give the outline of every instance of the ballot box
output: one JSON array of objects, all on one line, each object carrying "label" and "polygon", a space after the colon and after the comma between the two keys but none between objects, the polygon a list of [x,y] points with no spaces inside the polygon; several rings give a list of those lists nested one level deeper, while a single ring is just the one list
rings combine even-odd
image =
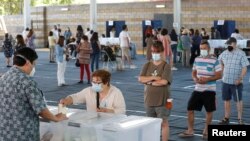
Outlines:
[{"label": "ballot box", "polygon": [[161,124],[162,120],[158,118],[152,118],[140,116],[132,116],[103,113],[88,112],[83,110],[79,110],[69,109],[68,114],[69,119],[58,123],[52,122],[47,122],[41,121],[40,127],[41,139],[43,141],[149,141],[160,140],[160,136]]}]

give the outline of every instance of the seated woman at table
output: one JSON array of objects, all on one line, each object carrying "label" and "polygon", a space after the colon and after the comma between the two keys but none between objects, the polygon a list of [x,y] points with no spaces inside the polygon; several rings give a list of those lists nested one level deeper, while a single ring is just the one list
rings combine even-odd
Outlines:
[{"label": "seated woman at table", "polygon": [[[64,105],[65,106],[73,104],[86,103],[87,111],[92,112],[102,112],[120,114],[125,114],[126,107],[123,95],[121,91],[116,87],[110,84],[111,75],[108,71],[104,70],[98,70],[92,73],[92,86],[88,87],[77,93],[70,95],[65,98],[60,100],[60,103]],[[99,108],[97,108],[97,99],[99,100],[99,104]],[[99,95],[99,99],[97,97],[97,95]]]}]

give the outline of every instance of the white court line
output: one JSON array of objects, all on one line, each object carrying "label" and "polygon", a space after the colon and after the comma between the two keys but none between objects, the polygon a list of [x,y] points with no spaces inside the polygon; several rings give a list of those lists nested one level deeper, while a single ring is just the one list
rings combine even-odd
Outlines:
[{"label": "white court line", "polygon": [[189,85],[191,86],[182,87],[185,89],[194,89],[195,87],[195,85]]},{"label": "white court line", "polygon": [[[127,83],[116,81],[113,82],[111,81],[113,84],[124,85],[138,85],[138,86],[142,84],[139,83],[136,84],[132,83]],[[41,76],[36,76],[35,74],[34,78],[38,78],[51,79],[56,79],[57,81],[57,78],[55,77]],[[80,79],[75,79],[69,78],[71,79],[67,78],[65,79],[70,80],[78,80]]]}]

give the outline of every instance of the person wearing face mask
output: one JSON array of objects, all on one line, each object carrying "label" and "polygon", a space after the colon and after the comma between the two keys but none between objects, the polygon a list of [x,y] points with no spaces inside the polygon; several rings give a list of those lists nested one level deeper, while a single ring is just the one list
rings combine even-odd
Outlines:
[{"label": "person wearing face mask", "polygon": [[229,124],[230,113],[231,109],[231,105],[230,103],[232,95],[233,97],[235,102],[237,102],[238,122],[239,124],[243,124],[242,116],[243,108],[243,104],[242,100],[243,94],[242,96],[243,86],[243,79],[247,72],[247,66],[249,66],[249,62],[247,58],[245,53],[243,51],[236,47],[237,43],[237,41],[234,37],[230,37],[227,41],[226,43],[228,47],[227,48],[219,57],[219,59],[222,65],[223,70],[222,87],[222,98],[224,102],[224,106],[225,110],[224,117],[219,123],[220,124]]},{"label": "person wearing face mask", "polygon": [[[108,71],[104,70],[98,70],[92,73],[92,86],[86,88],[79,92],[78,93],[72,94],[60,100],[60,104],[62,104],[66,106],[73,104],[86,103],[87,111],[90,112],[102,112],[120,114],[125,114],[126,107],[123,95],[121,91],[116,87],[110,84],[111,75]],[[97,107],[97,103],[99,103],[98,105]]]},{"label": "person wearing face mask", "polygon": [[36,141],[40,140],[39,129],[39,116],[43,118],[57,122],[66,119],[66,116],[62,114],[53,115],[47,108],[44,96],[41,90],[37,87],[37,83],[35,82],[31,76],[33,76],[35,72],[35,67],[36,61],[38,57],[36,53],[33,49],[25,47],[17,50],[14,56],[13,61],[14,66],[3,75],[0,79],[0,96],[1,100],[0,109],[0,141],[10,141],[14,140],[23,141]]},{"label": "person wearing face mask", "polygon": [[169,129],[168,118],[170,114],[171,109],[167,109],[165,106],[166,103],[168,98],[170,98],[170,85],[172,80],[171,67],[165,60],[164,52],[164,48],[162,42],[158,41],[155,41],[152,46],[151,48],[152,56],[152,61],[150,61],[145,64],[144,65],[139,77],[138,80],[140,83],[145,84],[145,96],[144,100],[146,112],[147,116],[151,117],[155,117],[162,118],[162,121],[163,120],[161,125],[162,129],[162,141],[167,141],[168,139],[169,133]]},{"label": "person wearing face mask", "polygon": [[179,137],[183,138],[187,137],[191,137],[194,136],[194,111],[201,111],[203,106],[204,106],[206,111],[206,115],[205,126],[203,130],[203,134],[202,138],[207,140],[208,129],[208,125],[211,124],[213,113],[216,109],[216,105],[215,101],[216,97],[216,80],[220,79],[222,70],[219,62],[216,58],[209,54],[210,49],[209,44],[206,40],[202,40],[200,44],[200,56],[196,57],[193,66],[192,77],[195,83],[195,88],[190,98],[189,99],[187,108],[188,122],[188,129],[179,134]]}]

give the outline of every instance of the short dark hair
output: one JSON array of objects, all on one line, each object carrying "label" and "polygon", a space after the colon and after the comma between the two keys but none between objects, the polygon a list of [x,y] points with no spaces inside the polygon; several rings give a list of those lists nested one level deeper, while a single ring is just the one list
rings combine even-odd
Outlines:
[{"label": "short dark hair", "polygon": [[156,49],[157,52],[163,52],[164,50],[163,45],[161,41],[156,40],[155,42],[154,40],[152,47]]},{"label": "short dark hair", "polygon": [[95,77],[100,77],[102,81],[103,84],[108,84],[108,86],[110,86],[111,74],[111,73],[105,70],[98,70],[92,73],[92,78]]},{"label": "short dark hair", "polygon": [[8,33],[5,33],[5,38],[8,39],[9,35]]},{"label": "short dark hair", "polygon": [[122,30],[124,30],[128,27],[127,26],[126,24],[122,26]]},{"label": "short dark hair", "polygon": [[161,31],[161,35],[163,35],[163,36],[168,34],[168,30],[165,28],[164,27]]},{"label": "short dark hair", "polygon": [[239,33],[239,30],[237,29],[235,29],[235,33]]},{"label": "short dark hair", "polygon": [[14,55],[13,62],[14,65],[20,66],[24,66],[27,60],[29,60],[32,64],[37,58],[38,60],[38,56],[35,50],[32,49],[27,47],[23,47],[25,48],[22,48],[16,51]]},{"label": "short dark hair", "polygon": [[59,44],[61,46],[65,45],[64,44],[64,38],[65,40],[64,36],[59,36],[59,38],[57,42],[57,44]]},{"label": "short dark hair", "polygon": [[200,45],[207,45],[210,49],[210,45],[208,41],[204,39],[202,40],[201,41]]},{"label": "short dark hair", "polygon": [[88,41],[88,37],[89,36],[83,35],[81,39],[85,40],[83,41]]},{"label": "short dark hair", "polygon": [[53,32],[51,31],[49,31],[49,36],[53,36]]}]

